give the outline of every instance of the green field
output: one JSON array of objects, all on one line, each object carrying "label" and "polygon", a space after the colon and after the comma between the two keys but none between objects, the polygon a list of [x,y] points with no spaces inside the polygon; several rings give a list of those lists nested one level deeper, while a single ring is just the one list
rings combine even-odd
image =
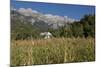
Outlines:
[{"label": "green field", "polygon": [[50,38],[52,39],[48,39],[44,40],[46,39],[32,40],[34,41],[28,40],[20,40],[16,41],[12,40],[11,43],[11,65],[15,66],[28,65],[46,64],[50,64],[63,63],[76,62],[80,62],[95,61],[95,42],[94,38],[86,38],[88,39],[84,38]]}]

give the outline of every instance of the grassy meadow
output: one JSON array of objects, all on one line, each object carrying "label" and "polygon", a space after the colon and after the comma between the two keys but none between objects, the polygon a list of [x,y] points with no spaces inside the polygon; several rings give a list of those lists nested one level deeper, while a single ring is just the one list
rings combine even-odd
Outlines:
[{"label": "grassy meadow", "polygon": [[29,65],[45,64],[55,64],[62,63],[77,62],[81,62],[94,61],[95,59],[95,39],[91,37],[92,38],[57,38],[45,39],[31,40],[33,41],[29,40],[12,40],[11,43],[11,65],[14,66]]},{"label": "grassy meadow", "polygon": [[[95,61],[95,6],[78,5],[66,4],[47,3],[32,2],[23,2],[12,0],[11,5],[10,15],[11,17],[11,32],[10,53],[10,63],[11,67],[22,66],[39,65],[48,64],[52,64],[67,63],[82,62]],[[52,9],[55,8],[57,9]],[[44,7],[41,7],[42,6]]]}]

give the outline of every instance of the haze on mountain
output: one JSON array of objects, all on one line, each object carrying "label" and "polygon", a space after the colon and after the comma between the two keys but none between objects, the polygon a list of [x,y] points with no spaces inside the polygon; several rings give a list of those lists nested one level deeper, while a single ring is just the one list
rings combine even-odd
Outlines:
[{"label": "haze on mountain", "polygon": [[[69,16],[62,16],[50,14],[44,14],[38,11],[34,10],[30,8],[18,8],[20,9],[11,8],[11,16],[12,20],[16,20],[15,19],[19,20],[25,24],[30,24],[35,27],[42,29],[46,29],[51,28],[56,29],[61,26],[63,26],[63,25],[68,23],[72,23],[76,21],[78,21],[72,18],[67,17]],[[16,22],[14,25],[14,22],[12,22],[12,26],[16,25]]]}]

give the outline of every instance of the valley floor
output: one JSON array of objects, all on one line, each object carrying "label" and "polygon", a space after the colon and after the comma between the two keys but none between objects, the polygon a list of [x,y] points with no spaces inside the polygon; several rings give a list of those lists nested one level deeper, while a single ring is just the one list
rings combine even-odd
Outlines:
[{"label": "valley floor", "polygon": [[80,62],[95,61],[95,39],[93,38],[50,38],[52,39],[48,39],[32,40],[33,41],[29,40],[20,40],[16,41],[12,40],[11,43],[11,65],[14,66],[28,65],[49,64],[67,63],[74,62]]}]

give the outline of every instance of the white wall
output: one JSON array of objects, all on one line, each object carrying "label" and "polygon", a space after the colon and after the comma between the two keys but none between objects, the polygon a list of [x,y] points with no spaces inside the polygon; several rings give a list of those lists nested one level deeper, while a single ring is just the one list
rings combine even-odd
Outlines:
[{"label": "white wall", "polygon": [[76,4],[80,4],[91,5],[95,5],[96,1],[95,3],[95,0],[18,0],[21,1],[34,1],[41,2],[45,2],[58,3],[67,3]]}]

